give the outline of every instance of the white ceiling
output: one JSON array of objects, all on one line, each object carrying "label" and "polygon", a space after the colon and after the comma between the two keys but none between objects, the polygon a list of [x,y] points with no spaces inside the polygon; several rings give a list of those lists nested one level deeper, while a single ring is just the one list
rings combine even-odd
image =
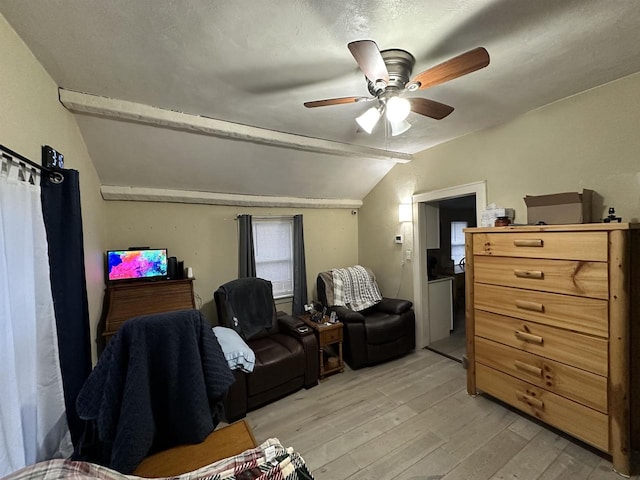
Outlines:
[{"label": "white ceiling", "polygon": [[[535,108],[616,79],[640,71],[640,2],[633,0],[357,0],[250,0],[213,1],[209,0],[0,0],[0,10],[61,89],[102,97],[112,113],[89,114],[76,111],[77,119],[103,186],[121,186],[266,196],[361,200],[393,166],[392,154],[373,152],[370,148],[413,154],[453,138],[505,122]],[[381,49],[400,48],[410,51],[417,59],[413,75],[474,47],[485,46],[492,60],[488,67],[444,84],[412,94],[452,105],[456,111],[441,121],[410,114],[411,129],[400,137],[386,138],[382,129],[371,135],[358,131],[354,118],[370,106],[364,103],[305,109],[304,101],[336,97],[368,95],[364,78],[346,46],[349,41],[373,38]],[[150,118],[119,120],[112,110],[127,102],[163,109],[220,120],[228,133],[159,126]],[[280,132],[296,135],[274,143]],[[246,136],[244,126],[259,127]]]}]

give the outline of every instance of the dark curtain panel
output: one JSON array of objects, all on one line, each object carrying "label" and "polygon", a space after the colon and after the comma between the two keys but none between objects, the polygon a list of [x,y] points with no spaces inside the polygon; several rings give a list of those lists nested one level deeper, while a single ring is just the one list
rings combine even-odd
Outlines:
[{"label": "dark curtain panel", "polygon": [[256,270],[254,247],[252,228],[252,219],[251,215],[238,215],[239,237],[239,252],[238,275],[239,278],[250,277],[257,277]]},{"label": "dark curtain panel", "polygon": [[292,308],[293,315],[299,315],[304,314],[304,306],[307,302],[307,292],[306,269],[304,241],[303,224],[303,216],[299,214],[294,216],[293,221],[293,258],[294,280],[294,292]]},{"label": "dark curtain panel", "polygon": [[47,236],[51,282],[58,337],[58,342],[67,418],[73,443],[76,446],[84,425],[77,415],[75,404],[76,398],[92,367],[88,307],[85,271],[79,183],[79,173],[74,170],[63,170],[64,181],[58,184],[52,183],[43,175],[41,186],[41,197],[44,221]]}]

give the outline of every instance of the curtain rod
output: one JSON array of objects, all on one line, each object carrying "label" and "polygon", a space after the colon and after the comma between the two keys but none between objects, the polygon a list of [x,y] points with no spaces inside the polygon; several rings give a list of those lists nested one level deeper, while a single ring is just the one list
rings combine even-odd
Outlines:
[{"label": "curtain rod", "polygon": [[0,150],[6,153],[5,158],[11,160],[15,160],[10,157],[15,157],[24,162],[40,170],[49,174],[49,179],[54,183],[58,184],[64,182],[64,176],[59,172],[44,166],[40,165],[35,162],[16,152],[10,149],[5,146],[0,144]]},{"label": "curtain rod", "polygon": [[235,220],[237,220],[240,216],[245,215],[250,215],[254,218],[263,219],[288,219],[293,218],[293,217],[298,214],[284,215],[261,215],[241,214],[236,214]]}]

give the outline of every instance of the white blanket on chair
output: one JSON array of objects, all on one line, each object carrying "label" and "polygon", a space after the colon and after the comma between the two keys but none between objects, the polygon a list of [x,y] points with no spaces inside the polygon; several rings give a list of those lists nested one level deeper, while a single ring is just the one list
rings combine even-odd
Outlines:
[{"label": "white blanket on chair", "polygon": [[357,265],[355,266],[342,269],[332,269],[332,274],[334,286],[334,305],[339,306],[346,306],[355,311],[360,311],[370,307],[381,301],[382,297],[377,285],[364,267]]}]

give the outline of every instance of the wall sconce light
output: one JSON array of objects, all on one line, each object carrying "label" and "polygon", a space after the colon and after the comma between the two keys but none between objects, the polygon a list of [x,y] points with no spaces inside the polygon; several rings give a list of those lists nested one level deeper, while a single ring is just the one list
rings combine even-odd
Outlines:
[{"label": "wall sconce light", "polygon": [[407,222],[411,222],[412,220],[412,204],[406,203],[401,203],[403,204],[399,204],[398,211],[398,218],[400,223]]}]

